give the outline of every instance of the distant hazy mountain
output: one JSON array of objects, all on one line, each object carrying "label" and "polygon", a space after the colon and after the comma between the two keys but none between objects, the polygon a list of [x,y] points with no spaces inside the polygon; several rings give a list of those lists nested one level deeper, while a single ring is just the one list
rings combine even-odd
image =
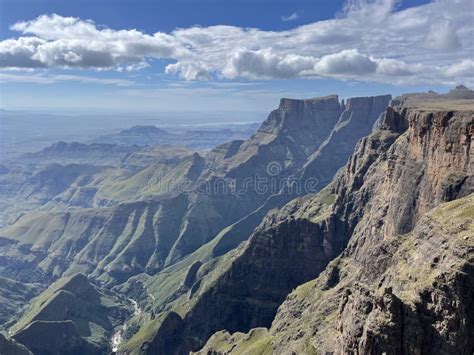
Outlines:
[{"label": "distant hazy mountain", "polygon": [[[187,130],[196,131],[216,131],[230,129],[235,139],[245,139],[255,132],[259,123],[247,122],[241,122],[242,113],[238,113],[202,112],[127,113],[109,113],[82,115],[45,113],[39,112],[0,110],[0,161],[15,160],[20,154],[38,151],[58,141],[90,143],[95,141],[96,137],[113,134],[114,135],[135,125],[148,126],[161,126],[172,134],[185,134]],[[224,142],[225,131],[223,133],[215,136],[217,140],[212,144],[212,137],[207,133],[204,141],[198,137],[197,148],[202,149],[207,149]],[[245,116],[248,120],[256,121],[261,116],[249,111]],[[191,140],[187,140],[185,145],[192,144]],[[199,141],[205,142],[200,145]]]},{"label": "distant hazy mountain", "polygon": [[125,145],[131,146],[135,145],[140,146],[152,146],[165,144],[174,145],[181,145],[191,149],[209,149],[228,141],[240,139],[246,139],[254,133],[258,126],[255,122],[250,124],[234,125],[229,128],[211,128],[207,129],[203,128],[180,131],[171,132],[154,126],[139,125],[123,130],[118,133],[101,136],[92,141],[96,143],[101,143]]}]

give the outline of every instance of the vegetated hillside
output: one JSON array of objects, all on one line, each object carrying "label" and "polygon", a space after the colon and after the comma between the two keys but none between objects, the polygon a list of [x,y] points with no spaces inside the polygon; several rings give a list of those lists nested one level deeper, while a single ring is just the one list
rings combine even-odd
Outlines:
[{"label": "vegetated hillside", "polygon": [[[113,289],[138,299],[145,310],[141,316],[134,317],[131,323],[147,339],[153,339],[154,330],[161,331],[161,327],[149,326],[165,319],[164,325],[174,324],[164,311],[174,307],[182,311],[188,308],[185,304],[187,290],[197,280],[203,285],[212,283],[224,265],[232,260],[226,252],[237,254],[240,249],[233,250],[242,241],[246,240],[268,211],[275,207],[280,207],[296,196],[306,194],[307,190],[293,191],[285,182],[288,177],[299,176],[303,183],[312,176],[303,177],[303,171],[310,163],[314,168],[320,160],[321,173],[311,192],[323,188],[347,159],[358,139],[370,132],[376,119],[388,104],[391,96],[349,99],[346,105],[335,96],[305,100],[282,99],[279,108],[271,113],[254,136],[246,141],[234,141],[215,148],[203,157],[197,153],[180,157],[171,164],[145,167],[123,179],[115,177],[112,184],[101,184],[96,194],[109,197],[114,194],[130,197],[127,203],[112,204],[108,207],[83,208],[79,206],[63,209],[49,205],[41,211],[27,213],[9,226],[0,230],[1,275],[24,282],[38,281],[45,285],[64,275],[73,275],[79,272],[90,275],[93,281],[109,287],[125,282]],[[220,180],[229,181],[244,193],[230,194],[220,190],[201,193],[199,187],[203,181],[210,186]],[[258,191],[252,178],[256,175],[270,177],[276,186],[283,189]],[[192,301],[197,301],[206,288],[193,287],[198,291]],[[333,160],[326,157],[345,143]],[[269,171],[270,162],[277,167],[276,171]],[[182,192],[182,181],[190,185]],[[158,174],[158,179],[150,178],[154,174]],[[141,194],[145,188],[150,194]],[[74,333],[68,322],[68,331]],[[64,206],[68,206],[68,200],[64,199]]]},{"label": "vegetated hillside", "polygon": [[[447,95],[428,94],[430,101],[425,101],[426,95],[405,96],[395,99],[372,135],[360,141],[350,161],[328,189],[336,196],[330,212],[324,211],[320,215],[323,221],[332,220],[332,227],[322,231],[315,229],[322,223],[296,217],[297,225],[313,225],[309,232],[281,233],[281,225],[306,211],[309,206],[317,206],[325,191],[306,199],[310,201],[292,213],[282,210],[269,229],[272,233],[254,235],[240,259],[246,269],[246,278],[253,278],[252,289],[281,290],[281,284],[273,278],[257,277],[262,274],[259,265],[271,265],[272,256],[280,258],[300,252],[295,262],[297,271],[303,255],[308,254],[309,261],[345,240],[347,245],[339,257],[333,260],[317,278],[302,285],[288,295],[271,322],[254,322],[253,327],[268,327],[248,330],[249,322],[242,323],[239,330],[232,322],[220,328],[246,333],[219,332],[212,336],[200,353],[226,354],[247,351],[284,354],[297,353],[376,353],[469,354],[474,350],[473,335],[474,323],[473,304],[474,286],[473,201],[474,183],[473,168],[474,94],[461,86]],[[191,324],[214,324],[215,313],[206,313],[212,321],[201,321],[202,311],[193,318],[191,311],[183,320],[190,322],[192,332],[206,339],[206,330],[200,332]],[[202,307],[221,315],[222,310],[207,306],[227,297],[225,288],[218,288]],[[296,238],[310,240],[314,243],[321,238],[325,241],[318,252],[313,251],[309,242],[288,246]],[[229,275],[216,282],[231,285],[240,280]],[[285,246],[272,250],[283,238]],[[308,268],[319,275],[319,270],[308,263]],[[283,274],[290,275],[295,271],[291,268]],[[245,262],[245,254],[254,256]],[[460,90],[463,97],[455,101]]]},{"label": "vegetated hillside", "polygon": [[123,202],[140,200],[153,195],[153,190],[149,188],[159,175],[177,166],[186,157],[193,153],[185,148],[170,146],[148,147],[129,147],[112,145],[71,143],[59,142],[36,153],[25,154],[16,160],[5,165],[0,173],[0,217],[4,226],[14,223],[25,212],[36,209],[61,211],[75,207],[81,208],[111,206]]},{"label": "vegetated hillside", "polygon": [[0,277],[0,324],[2,324],[6,327],[13,325],[19,315],[20,316],[22,310],[29,300],[39,294],[43,289],[42,284],[26,283],[20,282],[4,277]]}]

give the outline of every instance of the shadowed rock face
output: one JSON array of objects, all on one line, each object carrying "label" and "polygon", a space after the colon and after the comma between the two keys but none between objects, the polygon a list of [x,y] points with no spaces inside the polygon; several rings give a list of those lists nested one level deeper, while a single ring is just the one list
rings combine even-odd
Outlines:
[{"label": "shadowed rock face", "polygon": [[[388,108],[378,131],[359,142],[351,159],[328,189],[335,197],[329,208],[322,213],[317,207],[315,215],[309,214],[310,206],[320,205],[324,191],[307,199],[306,203],[289,203],[264,229],[278,231],[277,226],[289,216],[295,217],[297,225],[313,224],[317,226],[332,218],[335,228],[324,230],[291,228],[297,237],[286,232],[254,234],[243,255],[254,255],[248,259],[245,277],[250,280],[253,274],[258,281],[250,285],[266,285],[260,292],[268,297],[268,288],[279,291],[283,277],[275,279],[258,275],[272,275],[271,267],[262,272],[258,265],[270,265],[267,260],[271,246],[279,247],[279,239],[325,240],[319,250],[311,250],[308,243],[284,244],[272,254],[283,259],[298,252],[298,258],[294,258],[294,269],[290,266],[284,275],[289,276],[298,271],[305,251],[316,261],[323,252],[329,257],[343,251],[342,256],[335,259],[318,278],[299,287],[281,305],[269,330],[255,337],[238,333],[230,337],[228,333],[217,333],[201,352],[223,354],[223,345],[233,344],[236,353],[245,345],[266,344],[258,350],[282,353],[404,353],[470,353],[472,349],[472,303],[473,285],[471,265],[473,259],[472,232],[472,196],[464,197],[473,192],[473,148],[474,110],[461,103],[458,110],[450,110],[457,105],[449,101],[449,110],[443,110],[444,99],[418,107],[397,106]],[[325,268],[312,267],[315,277]],[[235,265],[245,260],[244,256],[236,260]],[[217,300],[222,295],[217,292],[212,299]],[[230,322],[229,332],[237,331]],[[444,202],[458,199],[451,204],[440,205]],[[267,245],[265,252],[259,251],[263,244]],[[439,209],[428,212],[439,204]],[[237,278],[227,283],[239,282]]]}]

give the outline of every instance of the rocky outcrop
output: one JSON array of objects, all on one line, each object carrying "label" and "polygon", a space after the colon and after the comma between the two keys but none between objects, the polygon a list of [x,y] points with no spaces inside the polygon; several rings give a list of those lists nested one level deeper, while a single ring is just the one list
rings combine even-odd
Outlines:
[{"label": "rocky outcrop", "polygon": [[[352,157],[329,189],[336,198],[325,218],[334,217],[338,232],[308,233],[307,239],[326,239],[323,251],[342,242],[342,256],[333,261],[317,279],[301,286],[290,294],[279,310],[267,336],[272,338],[267,348],[279,353],[398,353],[403,352],[414,353],[467,353],[463,348],[471,349],[468,337],[470,320],[470,300],[472,292],[472,271],[468,269],[472,254],[470,241],[472,198],[460,200],[459,205],[468,207],[454,212],[460,219],[446,231],[442,226],[449,220],[434,212],[439,222],[425,229],[430,223],[419,219],[430,210],[443,202],[462,198],[472,192],[474,111],[464,103],[459,106],[449,100],[449,110],[442,109],[440,101],[409,108],[399,103],[387,110],[378,131],[359,142]],[[410,255],[404,255],[399,259],[413,258],[404,269],[413,271],[412,275],[403,274],[397,267],[396,251],[402,238],[397,236],[411,232],[417,226],[412,237]],[[265,261],[265,253],[255,253],[246,274],[259,273],[258,265]],[[266,235],[259,244],[253,239],[248,245],[260,245],[264,240],[267,245],[278,245],[278,235]],[[425,278],[439,265],[441,259],[455,269],[440,265],[440,279]],[[430,288],[438,289],[427,298],[424,306],[412,299],[423,299]],[[428,248],[433,243],[442,248],[443,254],[438,256]],[[406,292],[412,291],[414,295],[408,302],[399,285],[406,285]],[[222,334],[204,349],[216,349],[216,342],[223,341]],[[290,255],[296,251],[285,246],[279,250],[285,255]],[[447,242],[452,234],[457,236],[451,250]],[[309,198],[317,206],[321,193]],[[308,243],[298,243],[293,248],[303,250]],[[259,282],[267,285],[272,282],[270,278],[263,278]],[[420,336],[413,344],[404,339]],[[458,300],[453,304],[445,302],[451,298]],[[462,255],[460,264],[453,264],[458,258]],[[397,283],[389,280],[399,276]],[[316,259],[321,251],[313,252]],[[452,287],[444,288],[445,281]],[[286,273],[292,275],[292,267]],[[388,239],[394,244],[385,244]]]}]

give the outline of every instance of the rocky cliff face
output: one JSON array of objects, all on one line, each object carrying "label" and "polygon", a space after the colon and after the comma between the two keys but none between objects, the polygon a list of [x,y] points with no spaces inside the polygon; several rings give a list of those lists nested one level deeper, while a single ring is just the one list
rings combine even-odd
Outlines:
[{"label": "rocky cliff face", "polygon": [[[394,107],[388,109],[377,132],[359,142],[351,159],[329,190],[335,197],[330,209],[319,216],[326,220],[333,218],[335,228],[322,231],[293,229],[297,237],[289,233],[260,235],[261,241],[251,240],[249,245],[254,254],[246,272],[247,278],[255,268],[257,276],[261,271],[257,266],[265,262],[269,248],[257,253],[262,243],[277,247],[279,238],[307,240],[326,240],[318,250],[311,250],[308,243],[287,244],[274,254],[280,258],[304,249],[316,260],[326,250],[343,251],[342,256],[334,260],[318,278],[296,289],[280,307],[269,331],[253,338],[252,344],[259,342],[266,344],[263,349],[283,354],[295,353],[469,353],[472,349],[470,334],[471,315],[472,272],[469,268],[472,257],[472,196],[438,209],[423,219],[427,212],[443,202],[462,198],[472,192],[474,110],[464,102],[457,104],[453,102],[450,93],[449,101],[445,96],[429,102],[411,98],[410,107],[394,99]],[[229,333],[217,333],[202,352],[232,353],[234,349],[241,349],[243,340],[251,336],[237,335],[230,340],[232,346],[222,350]],[[323,193],[296,209],[300,217],[308,206],[317,206]],[[267,286],[274,281],[262,277],[258,282]],[[299,268],[301,257],[295,259],[295,273]],[[323,270],[313,267],[312,271],[317,274]],[[454,223],[446,223],[450,218],[458,218]],[[306,217],[299,225],[309,223]],[[291,266],[286,275],[293,275]],[[275,290],[282,287],[275,281]],[[398,236],[413,231],[409,236]]]},{"label": "rocky cliff face", "polygon": [[[347,157],[351,155],[358,140],[361,138],[360,133],[364,132],[364,136],[370,133],[367,129],[369,126],[373,126],[378,118],[388,105],[391,99],[391,95],[383,95],[385,96],[351,98],[347,100],[344,110],[330,135],[326,140],[311,156],[306,163],[301,175],[304,180],[308,178],[315,178],[326,184],[333,179],[334,174],[327,174],[328,171],[337,171],[336,167],[343,166],[347,161]],[[329,168],[321,169],[322,166]]]},{"label": "rocky cliff face", "polygon": [[[286,299],[278,313],[267,336],[273,336],[271,347],[287,354],[295,351],[332,352],[336,354],[363,353],[470,354],[473,348],[472,335],[473,315],[472,311],[473,279],[472,261],[473,257],[472,223],[473,195],[439,206],[420,219],[412,232],[403,236],[394,236],[374,247],[367,256],[371,258],[370,262],[360,263],[348,256],[337,258],[319,278],[301,286]],[[328,283],[334,273],[338,275],[336,282]]]}]

